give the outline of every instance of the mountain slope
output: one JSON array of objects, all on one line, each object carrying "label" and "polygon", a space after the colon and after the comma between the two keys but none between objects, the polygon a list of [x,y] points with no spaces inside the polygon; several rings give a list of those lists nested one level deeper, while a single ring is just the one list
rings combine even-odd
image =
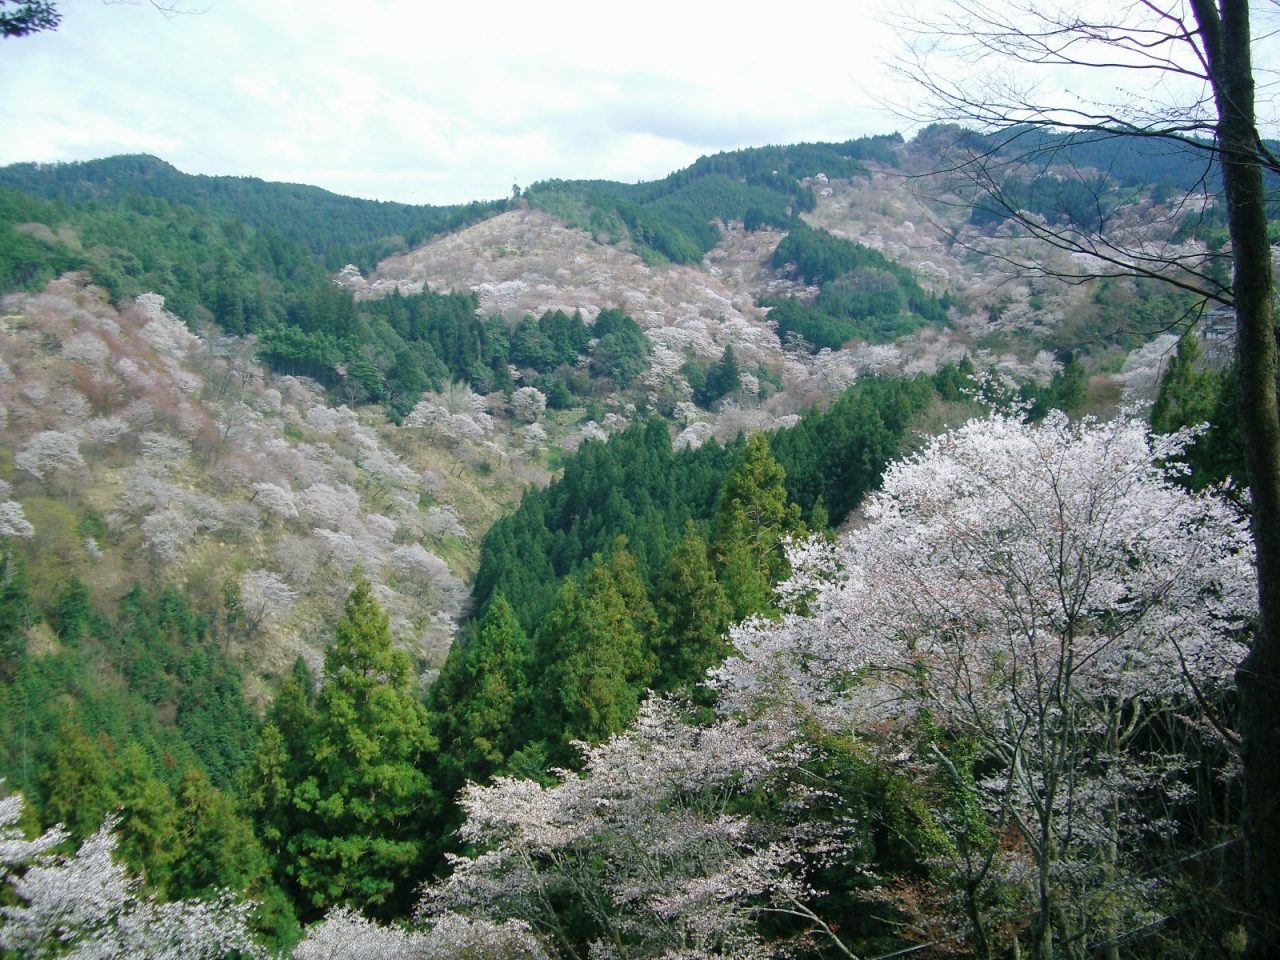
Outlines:
[{"label": "mountain slope", "polygon": [[270,230],[299,243],[334,271],[347,262],[370,265],[393,251],[414,247],[433,235],[451,230],[505,209],[505,200],[446,206],[414,205],[345,197],[313,186],[265,181],[255,177],[189,175],[151,155],[122,155],[99,160],[56,164],[21,163],[0,168],[0,187],[75,206],[92,200],[115,201],[136,194],[203,209],[221,218],[234,218],[258,230]]}]

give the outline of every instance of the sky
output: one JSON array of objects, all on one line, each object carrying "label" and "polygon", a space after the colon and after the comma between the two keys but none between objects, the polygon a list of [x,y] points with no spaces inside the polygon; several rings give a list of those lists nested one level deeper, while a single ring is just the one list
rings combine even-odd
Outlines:
[{"label": "sky", "polygon": [[[317,185],[339,193],[373,199],[442,204],[509,196],[512,187],[550,178],[656,179],[719,150],[912,131],[912,125],[884,104],[905,104],[918,84],[887,66],[907,48],[903,35],[871,13],[917,22],[967,3],[1003,25],[1003,8],[1027,5],[1027,0],[896,0],[889,5],[833,0],[811,0],[801,5],[658,0],[632,6],[570,0],[449,0],[56,0],[64,20],[57,30],[0,42],[0,163],[85,160],[124,153],[151,153],[190,173],[249,176]],[[1031,79],[1024,68],[1017,81],[1032,79],[1041,102],[1123,104],[1196,99],[1197,89],[1171,91],[1168,72],[1131,71],[1117,79],[1095,69],[1068,74],[1050,69]],[[1260,3],[1255,10],[1255,57],[1265,134],[1278,136],[1280,4]],[[1062,0],[1095,18],[1130,14],[1112,0]],[[166,17],[155,5],[176,2],[184,12]],[[968,63],[957,76],[972,80]]]},{"label": "sky", "polygon": [[863,4],[820,0],[795,7],[659,0],[636,6],[578,2],[407,2],[403,0],[183,0],[187,14],[165,17],[146,1],[58,0],[63,21],[58,30],[0,43],[0,163],[84,160],[124,153],[151,153],[190,173],[250,176],[316,185],[347,195],[415,203],[452,203],[510,195],[511,186],[552,178],[656,179],[717,150],[892,132],[903,124],[876,102],[880,55],[895,45],[891,31],[862,14]]}]

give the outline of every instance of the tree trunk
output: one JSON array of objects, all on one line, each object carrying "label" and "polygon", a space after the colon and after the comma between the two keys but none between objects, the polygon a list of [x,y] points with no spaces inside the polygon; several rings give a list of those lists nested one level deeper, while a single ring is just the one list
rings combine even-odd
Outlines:
[{"label": "tree trunk", "polygon": [[1243,751],[1244,796],[1242,826],[1245,843],[1248,947],[1246,958],[1280,957],[1280,417],[1276,394],[1277,352],[1273,304],[1271,248],[1268,241],[1263,176],[1258,160],[1248,0],[1191,0],[1204,41],[1219,120],[1218,135],[1234,266],[1233,290],[1237,315],[1237,356],[1239,367],[1239,418],[1253,507],[1252,532],[1256,550],[1259,602],[1258,624],[1251,651],[1237,671]]}]

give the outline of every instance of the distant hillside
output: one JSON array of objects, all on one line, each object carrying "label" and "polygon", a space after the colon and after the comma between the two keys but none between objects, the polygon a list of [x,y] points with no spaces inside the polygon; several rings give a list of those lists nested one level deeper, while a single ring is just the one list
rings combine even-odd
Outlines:
[{"label": "distant hillside", "polygon": [[[114,301],[156,291],[188,326],[215,325],[225,334],[256,336],[261,357],[280,373],[313,376],[337,400],[384,403],[396,419],[407,414],[423,390],[462,380],[481,393],[532,386],[557,409],[578,409],[598,421],[609,402],[684,420],[717,413],[725,398],[707,393],[701,384],[730,347],[743,378],[728,400],[753,411],[769,401],[768,416],[789,415],[868,372],[931,370],[973,348],[998,351],[1014,376],[1049,380],[1056,351],[1129,349],[1141,342],[1146,320],[1131,337],[1136,306],[1157,319],[1170,311],[1151,291],[1071,289],[1004,270],[1001,257],[1026,243],[971,187],[941,188],[970,202],[938,205],[908,188],[936,162],[936,148],[980,138],[957,128],[935,127],[906,142],[898,135],[739,150],[701,158],[686,168],[649,183],[552,180],[529,186],[521,200],[434,207],[358,200],[311,187],[235,177],[190,176],[149,155],[66,164],[20,164],[0,169],[0,293],[35,290],[68,271],[82,271]],[[1147,214],[1192,181],[1195,151],[1030,132],[1016,142],[1036,155],[1035,163],[1009,165],[1007,191],[1017,208],[1084,228],[1103,216],[1109,233],[1220,245],[1223,227],[1212,204],[1192,219],[1173,204],[1154,220]],[[616,366],[586,340],[569,350],[547,348],[547,329],[569,322],[575,330],[614,308],[636,321],[647,343],[645,360]],[[392,288],[406,297],[381,303]]]},{"label": "distant hillside", "polygon": [[[986,135],[950,125],[934,125],[921,130],[908,147],[913,164],[945,169],[955,167],[961,153],[987,154],[995,161],[982,164],[980,176],[1000,188],[998,198],[976,196],[971,221],[980,226],[1006,221],[1010,206],[1039,214],[1052,225],[1070,225],[1093,232],[1106,227],[1109,216],[1117,208],[1146,198],[1158,204],[1189,192],[1215,196],[1221,193],[1221,177],[1211,143],[1191,136],[1179,141],[1099,132],[1063,132],[1025,125]],[[1222,228],[1222,212],[1216,209],[1192,228],[1199,232]],[[1264,170],[1273,206],[1280,195],[1280,178]],[[1280,142],[1266,141],[1272,153],[1280,149]]]},{"label": "distant hillside", "polygon": [[236,218],[254,229],[273,231],[304,246],[333,272],[350,262],[368,269],[385,256],[417,246],[432,236],[482,219],[506,208],[505,200],[446,206],[415,205],[359,199],[335,194],[314,186],[269,182],[253,177],[189,175],[151,155],[122,155],[98,160],[52,164],[21,163],[0,168],[0,187],[76,206],[91,200],[117,201],[133,194],[158,198],[208,211],[216,216]]},{"label": "distant hillside", "polygon": [[701,157],[695,163],[660,180],[631,184],[608,181],[547,181],[534,184],[524,192],[528,201],[613,244],[628,239],[641,254],[681,264],[696,263],[721,240],[721,232],[714,221],[740,220],[750,229],[765,225],[785,230],[797,214],[814,208],[814,190],[800,181],[821,173],[841,179],[868,175],[863,160],[894,164],[894,148],[902,144],[902,138],[895,134],[836,143],[814,143],[746,149]]}]

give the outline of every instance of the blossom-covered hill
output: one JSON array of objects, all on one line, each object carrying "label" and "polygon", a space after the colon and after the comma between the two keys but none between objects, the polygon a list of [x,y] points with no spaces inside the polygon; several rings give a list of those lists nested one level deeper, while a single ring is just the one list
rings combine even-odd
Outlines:
[{"label": "blossom-covered hill", "polygon": [[[696,265],[668,263],[623,237],[594,234],[525,201],[516,209],[385,260],[366,276],[350,265],[337,278],[361,299],[379,298],[390,292],[469,290],[477,295],[482,313],[503,315],[510,323],[551,310],[580,310],[588,320],[601,310],[620,305],[638,320],[654,348],[648,386],[670,381],[689,394],[679,367],[688,359],[710,363],[730,344],[748,374],[745,387],[719,416],[684,408],[682,418],[724,437],[734,435],[745,417],[754,426],[767,426],[847,387],[857,376],[927,373],[966,354],[1016,380],[1046,383],[1061,366],[1063,351],[1090,355],[1094,404],[1113,403],[1119,394],[1112,377],[1128,353],[1161,328],[1163,312],[1175,309],[1130,281],[1116,280],[1105,285],[1068,283],[1042,274],[1057,268],[1069,273],[1071,258],[1035,242],[1010,223],[995,229],[971,221],[972,208],[945,184],[925,175],[930,161],[924,145],[915,141],[895,147],[895,164],[867,160],[857,174],[838,179],[821,172],[798,181],[814,198],[814,209],[798,214],[804,222],[874,251],[912,271],[925,291],[953,299],[947,326],[930,325],[890,343],[845,342],[842,349],[807,351],[784,343],[759,300],[789,295],[811,302],[819,293],[773,256],[786,232],[766,223],[747,231],[741,221],[716,221],[721,240]],[[1133,191],[1113,219],[1113,229],[1136,235],[1146,228],[1151,198]],[[757,404],[756,365],[770,369],[782,384],[778,393]],[[1046,270],[1034,275],[1018,267],[1021,258],[1040,257]],[[1143,315],[1126,327],[1131,314]]]},{"label": "blossom-covered hill", "polygon": [[[71,274],[33,295],[14,294],[3,299],[0,330],[0,461],[9,545],[26,555],[38,601],[47,608],[70,577],[80,577],[94,598],[116,598],[137,582],[177,586],[209,617],[224,642],[262,675],[283,674],[298,655],[316,664],[355,576],[369,576],[402,644],[433,662],[442,658],[467,599],[464,578],[474,565],[478,539],[493,519],[510,509],[522,489],[547,477],[527,450],[529,415],[518,447],[501,411],[496,422],[481,398],[462,387],[435,398],[446,420],[419,414],[418,426],[392,427],[377,410],[331,406],[314,381],[272,374],[253,360],[253,342],[218,336],[197,337],[153,295],[114,306],[82,276]],[[36,650],[58,643],[47,624],[31,628]]]}]

